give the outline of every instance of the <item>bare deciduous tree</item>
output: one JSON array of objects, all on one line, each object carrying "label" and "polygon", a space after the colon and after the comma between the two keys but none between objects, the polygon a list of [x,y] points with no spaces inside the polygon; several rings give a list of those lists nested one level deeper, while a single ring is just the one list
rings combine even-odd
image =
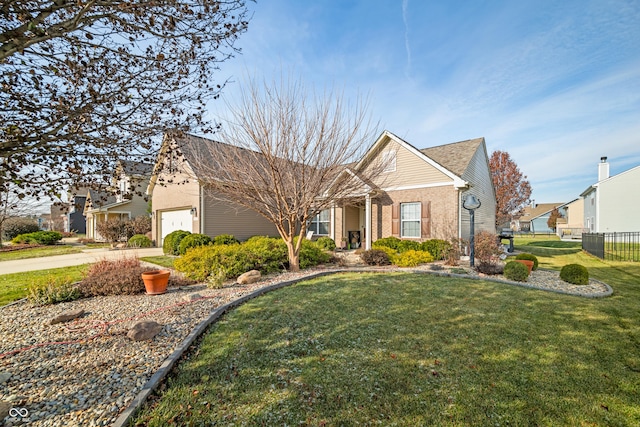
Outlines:
[{"label": "bare deciduous tree", "polygon": [[7,222],[8,221],[17,218],[37,215],[42,206],[35,202],[35,200],[29,199],[23,200],[17,197],[15,193],[11,191],[0,191],[0,246],[2,246],[2,240]]},{"label": "bare deciduous tree", "polygon": [[385,167],[381,164],[361,165],[356,171],[352,162],[360,160],[373,140],[378,129],[371,122],[366,110],[366,103],[360,99],[354,104],[347,103],[341,95],[333,92],[318,96],[307,91],[299,81],[258,84],[254,79],[246,84],[237,104],[229,106],[231,119],[223,124],[219,137],[224,143],[211,142],[201,153],[191,153],[190,158],[196,158],[197,176],[213,196],[253,210],[274,224],[287,245],[290,269],[299,270],[299,252],[309,221],[321,211],[328,208],[337,201],[344,201],[356,196],[362,197],[365,186]]},{"label": "bare deciduous tree", "polygon": [[494,151],[491,156],[489,162],[490,171],[496,193],[496,226],[500,227],[504,224],[508,223],[515,216],[520,215],[524,207],[528,204],[531,193],[531,187],[529,182],[519,169],[517,165],[511,158],[508,152]]},{"label": "bare deciduous tree", "polygon": [[59,194],[62,186],[80,181],[109,179],[109,172],[118,158],[151,161],[157,151],[155,139],[168,129],[205,129],[210,127],[203,118],[204,106],[209,100],[218,96],[224,82],[215,83],[211,77],[217,66],[235,53],[234,42],[248,27],[245,0],[197,0],[115,1],[13,0],[2,4],[0,10],[0,191],[8,191],[8,183],[21,197]]}]

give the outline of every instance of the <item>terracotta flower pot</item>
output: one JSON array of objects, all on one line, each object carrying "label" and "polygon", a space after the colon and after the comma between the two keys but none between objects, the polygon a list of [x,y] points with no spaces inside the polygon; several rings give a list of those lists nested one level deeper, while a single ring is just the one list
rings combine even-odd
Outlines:
[{"label": "terracotta flower pot", "polygon": [[534,264],[534,262],[529,260],[514,260],[514,261],[525,265],[528,269],[529,275],[531,274]]},{"label": "terracotta flower pot", "polygon": [[141,274],[143,280],[145,285],[147,295],[156,295],[165,293],[167,288],[170,272],[169,270],[152,270]]}]

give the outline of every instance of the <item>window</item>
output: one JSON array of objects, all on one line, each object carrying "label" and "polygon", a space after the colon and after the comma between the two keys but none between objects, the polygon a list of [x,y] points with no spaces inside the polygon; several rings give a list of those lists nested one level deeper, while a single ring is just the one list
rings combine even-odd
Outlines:
[{"label": "window", "polygon": [[396,171],[396,150],[387,150],[382,153],[381,159],[383,166],[383,172],[392,172]]},{"label": "window", "polygon": [[314,232],[314,235],[318,235],[325,236],[329,235],[330,213],[328,209],[322,211],[312,219],[309,225],[308,230]]},{"label": "window", "polygon": [[421,203],[416,202],[414,203],[403,203],[400,205],[401,209],[401,237],[414,238],[421,238]]}]

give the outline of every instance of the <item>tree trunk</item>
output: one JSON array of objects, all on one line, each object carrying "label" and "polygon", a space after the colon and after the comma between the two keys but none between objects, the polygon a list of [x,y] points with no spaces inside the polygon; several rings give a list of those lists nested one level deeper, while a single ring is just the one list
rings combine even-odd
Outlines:
[{"label": "tree trunk", "polygon": [[285,240],[288,249],[289,267],[289,271],[300,271],[299,256],[299,250],[296,250],[296,246],[293,241]]}]

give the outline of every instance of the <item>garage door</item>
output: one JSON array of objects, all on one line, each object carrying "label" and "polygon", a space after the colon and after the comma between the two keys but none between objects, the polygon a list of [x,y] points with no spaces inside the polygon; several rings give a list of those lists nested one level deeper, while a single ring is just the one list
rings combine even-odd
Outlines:
[{"label": "garage door", "polygon": [[161,239],[160,246],[164,242],[164,238],[173,231],[182,230],[192,232],[192,217],[189,209],[184,210],[168,211],[160,212],[161,226]]}]

